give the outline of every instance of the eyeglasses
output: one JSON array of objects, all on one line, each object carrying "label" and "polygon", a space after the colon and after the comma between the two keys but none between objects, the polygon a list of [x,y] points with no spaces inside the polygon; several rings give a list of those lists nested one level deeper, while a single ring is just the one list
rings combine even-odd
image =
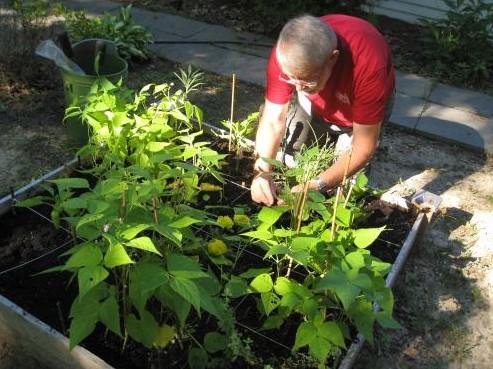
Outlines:
[{"label": "eyeglasses", "polygon": [[284,77],[282,73],[280,73],[278,79],[289,84],[300,86],[302,88],[307,88],[309,89],[314,88],[318,85],[318,81],[305,81],[293,78],[288,77]]}]

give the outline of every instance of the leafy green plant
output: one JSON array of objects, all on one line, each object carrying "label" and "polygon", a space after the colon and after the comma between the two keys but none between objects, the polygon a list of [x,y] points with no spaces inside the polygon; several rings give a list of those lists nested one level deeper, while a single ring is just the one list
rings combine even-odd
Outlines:
[{"label": "leafy green plant", "polygon": [[132,19],[131,11],[132,7],[129,5],[126,7],[122,7],[117,16],[106,13],[104,15],[92,18],[88,17],[83,11],[74,11],[61,7],[60,13],[65,16],[65,25],[70,37],[74,41],[78,41],[90,38],[100,38],[107,39],[115,43],[121,56],[126,59],[148,60],[150,56],[150,51],[145,47],[152,42],[152,34],[145,27],[135,24]]},{"label": "leafy green plant", "polygon": [[[272,270],[244,276],[238,295],[254,293],[259,295],[259,311],[266,317],[263,329],[278,329],[287,320],[298,319],[299,323],[292,350],[298,350],[306,346],[310,354],[319,361],[320,368],[324,368],[328,357],[338,358],[346,347],[346,342],[349,338],[349,322],[353,323],[369,342],[373,343],[373,329],[374,321],[387,328],[400,326],[392,319],[393,299],[391,290],[385,286],[384,276],[388,273],[390,266],[371,255],[367,249],[378,237],[385,228],[358,228],[356,224],[366,217],[363,210],[367,179],[362,173],[348,191],[345,199],[338,201],[335,196],[329,199],[315,191],[304,191],[306,196],[302,201],[303,214],[299,212],[300,201],[288,202],[283,206],[265,207],[257,214],[259,223],[255,230],[243,233],[257,242],[265,251],[265,258],[271,259],[277,267]],[[286,225],[293,224],[293,218],[286,224],[286,213],[295,214],[296,227]],[[302,166],[298,172],[292,172],[298,179],[306,180]],[[307,158],[316,152],[308,150]],[[373,309],[377,303],[381,310]]]},{"label": "leafy green plant", "polygon": [[435,71],[450,80],[464,83],[471,82],[481,84],[482,79],[489,77],[492,71],[493,57],[491,50],[493,46],[493,4],[480,0],[443,0],[449,8],[444,19],[422,20],[422,24],[426,27],[427,31],[424,38],[424,55],[430,62]]},{"label": "leafy green plant", "polygon": [[[220,320],[226,316],[226,308],[220,300],[221,285],[213,273],[204,269],[195,256],[207,252],[196,245],[203,245],[207,241],[195,235],[189,227],[200,224],[219,227],[206,211],[193,208],[195,199],[201,190],[200,181],[210,174],[221,180],[218,169],[224,156],[208,148],[207,142],[195,142],[202,117],[200,109],[189,102],[183,90],[172,91],[169,84],[147,85],[137,93],[104,80],[93,88],[84,107],[67,108],[67,115],[78,115],[88,124],[91,133],[89,143],[81,149],[80,154],[92,159],[93,167],[83,172],[92,177],[96,184],[90,185],[86,178],[68,178],[51,181],[58,188],[47,191],[49,195],[32,199],[21,205],[31,206],[36,202],[50,203],[58,218],[68,224],[80,242],[66,253],[64,264],[48,271],[68,271],[73,273],[78,285],[79,295],[74,301],[70,313],[70,346],[73,347],[93,331],[98,321],[125,340],[128,336],[148,347],[164,347],[177,336],[187,336],[187,319],[193,315],[199,316],[205,311]],[[148,308],[151,300],[160,304],[162,310],[155,311]]]},{"label": "leafy green plant", "polygon": [[227,140],[231,140],[232,147],[234,147],[238,156],[240,156],[242,148],[246,149],[250,149],[250,144],[249,146],[248,141],[254,132],[256,128],[256,123],[259,116],[258,111],[253,113],[249,114],[247,118],[241,121],[232,122],[228,120],[223,120],[221,123],[226,129],[228,133],[216,133],[217,136]]}]

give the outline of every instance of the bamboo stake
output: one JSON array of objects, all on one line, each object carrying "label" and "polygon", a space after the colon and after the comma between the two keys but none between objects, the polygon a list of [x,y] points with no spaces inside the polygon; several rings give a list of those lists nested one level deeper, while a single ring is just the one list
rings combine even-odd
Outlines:
[{"label": "bamboo stake", "polygon": [[232,76],[232,88],[231,105],[230,122],[229,139],[228,150],[231,151],[232,132],[233,122],[234,105],[235,93],[235,73],[233,73]]},{"label": "bamboo stake", "polygon": [[[301,194],[301,198],[298,204],[296,211],[296,222],[297,220],[296,233],[298,234],[300,230],[302,221],[303,211],[306,200],[308,188],[308,182],[306,182],[303,187],[303,191]],[[292,269],[293,259],[289,257],[289,262],[288,269],[285,277],[289,277]]]},{"label": "bamboo stake", "polygon": [[344,173],[342,183],[337,188],[336,199],[335,199],[333,215],[331,229],[331,233],[330,240],[333,241],[336,225],[335,221],[336,219],[337,208],[339,199],[340,196],[346,181],[352,155],[353,148],[352,145],[349,151],[349,155],[347,159]]}]

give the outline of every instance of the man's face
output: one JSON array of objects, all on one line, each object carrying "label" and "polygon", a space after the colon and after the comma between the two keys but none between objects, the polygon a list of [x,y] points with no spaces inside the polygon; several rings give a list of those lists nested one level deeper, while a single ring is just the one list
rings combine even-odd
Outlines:
[{"label": "man's face", "polygon": [[326,62],[322,67],[297,76],[290,72],[288,68],[281,67],[284,72],[278,77],[283,81],[295,86],[296,90],[307,95],[315,94],[323,89],[331,75],[332,70],[337,60],[339,54],[339,50],[334,50],[328,57]]}]

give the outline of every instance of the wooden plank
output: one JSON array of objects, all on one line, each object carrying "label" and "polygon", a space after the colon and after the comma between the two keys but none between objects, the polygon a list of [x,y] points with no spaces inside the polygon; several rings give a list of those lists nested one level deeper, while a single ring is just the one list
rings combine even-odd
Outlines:
[{"label": "wooden plank", "polygon": [[67,338],[55,330],[22,309],[4,297],[0,295],[0,334],[15,351],[21,351],[31,356],[38,361],[45,367],[52,369],[115,369],[87,350],[79,346],[75,347],[72,351],[69,351],[69,342]]}]

